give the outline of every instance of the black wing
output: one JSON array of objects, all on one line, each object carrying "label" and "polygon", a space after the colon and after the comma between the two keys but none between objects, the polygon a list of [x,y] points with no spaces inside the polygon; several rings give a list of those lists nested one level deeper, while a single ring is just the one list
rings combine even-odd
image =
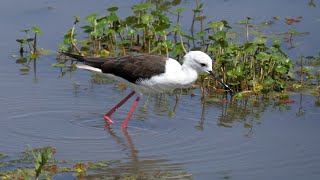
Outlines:
[{"label": "black wing", "polygon": [[78,61],[83,62],[88,65],[101,69],[103,73],[107,73],[115,75],[123,78],[130,82],[135,83],[139,80],[148,79],[153,76],[161,74],[165,72],[165,65],[167,58],[162,56],[154,55],[146,55],[146,54],[127,56],[106,58],[86,57],[79,55],[72,54],[67,52],[60,52],[65,55],[73,58]]},{"label": "black wing", "polygon": [[112,60],[108,60],[103,63],[101,67],[102,72],[105,73],[109,73],[123,78],[130,82],[135,83],[139,80],[149,79],[153,76],[161,74],[165,72],[165,65],[167,58],[163,57],[164,56],[150,55],[136,55],[134,56],[126,56],[117,58]]}]

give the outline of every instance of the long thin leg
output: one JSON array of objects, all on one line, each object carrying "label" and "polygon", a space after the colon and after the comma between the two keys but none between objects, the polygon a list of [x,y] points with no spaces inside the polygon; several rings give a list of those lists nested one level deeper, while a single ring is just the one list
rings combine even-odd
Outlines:
[{"label": "long thin leg", "polygon": [[104,117],[105,121],[109,124],[113,124],[114,123],[111,119],[110,116],[116,111],[127,101],[136,93],[133,91],[128,95],[121,101],[108,112],[106,113]]},{"label": "long thin leg", "polygon": [[128,122],[134,111],[140,99],[140,97],[138,96],[132,106],[128,114],[127,115],[127,116],[123,122],[122,124],[122,128],[123,130],[126,129]]}]

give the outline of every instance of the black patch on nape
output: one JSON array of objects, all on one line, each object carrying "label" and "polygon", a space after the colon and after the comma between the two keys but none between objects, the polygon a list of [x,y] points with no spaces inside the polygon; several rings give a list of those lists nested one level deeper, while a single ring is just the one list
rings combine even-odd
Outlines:
[{"label": "black patch on nape", "polygon": [[149,79],[153,76],[159,75],[160,74],[165,73],[165,66],[167,58],[162,56],[154,55],[135,55],[133,56],[126,56],[115,58],[110,58],[106,60],[105,61],[100,67],[103,73],[108,73],[122,78],[132,83],[137,83],[137,82],[142,80]]}]

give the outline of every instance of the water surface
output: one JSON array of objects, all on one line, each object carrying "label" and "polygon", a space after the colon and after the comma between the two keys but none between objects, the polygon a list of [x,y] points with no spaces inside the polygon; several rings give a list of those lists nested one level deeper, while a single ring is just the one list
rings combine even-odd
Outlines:
[{"label": "water surface", "polygon": [[[74,15],[83,18],[87,15],[94,12],[102,14],[109,6],[120,6],[120,14],[126,17],[129,8],[137,1],[102,1],[96,0],[88,1],[82,0],[76,1],[38,0],[30,1],[6,0],[1,3],[0,20],[2,26],[0,48],[0,87],[1,91],[0,102],[0,113],[2,117],[0,121],[0,153],[14,156],[26,149],[26,145],[37,147],[48,145],[54,146],[57,150],[56,158],[70,161],[87,160],[91,161],[104,160],[121,160],[120,165],[104,173],[105,175],[125,172],[135,174],[142,172],[185,172],[191,175],[184,178],[204,179],[316,179],[320,177],[319,108],[314,105],[315,97],[307,95],[292,95],[291,97],[295,102],[280,106],[264,104],[257,106],[239,106],[239,113],[231,112],[227,105],[218,103],[202,105],[200,96],[181,95],[177,104],[175,96],[149,97],[144,96],[130,121],[127,135],[121,131],[120,125],[133,101],[123,106],[112,118],[117,122],[111,129],[105,126],[103,114],[129,93],[129,90],[119,91],[114,84],[100,85],[90,83],[91,72],[79,71],[61,77],[60,69],[51,67],[51,64],[56,62],[55,55],[43,56],[36,61],[36,71],[31,62],[31,71],[27,74],[20,72],[21,65],[14,64],[18,53],[18,45],[14,40],[24,35],[18,31],[36,24],[46,33],[40,36],[40,47],[56,50],[63,37],[63,33],[71,27]],[[309,8],[306,2],[294,1],[221,1],[205,1],[204,12],[208,17],[218,20],[225,19],[232,23],[250,16],[257,22],[269,21],[273,16],[292,17],[303,16],[303,21],[294,27],[299,31],[311,33],[309,35],[296,38],[297,48],[287,51],[293,58],[300,54],[313,55],[319,52],[319,8]],[[284,32],[287,27],[278,22],[267,31],[273,32]],[[193,3],[188,1],[183,5],[189,9],[193,8]],[[183,18],[190,19],[192,14],[185,13]],[[196,89],[192,93],[200,95],[200,90]],[[188,20],[184,28],[189,28]],[[64,179],[69,177],[55,177]]]}]

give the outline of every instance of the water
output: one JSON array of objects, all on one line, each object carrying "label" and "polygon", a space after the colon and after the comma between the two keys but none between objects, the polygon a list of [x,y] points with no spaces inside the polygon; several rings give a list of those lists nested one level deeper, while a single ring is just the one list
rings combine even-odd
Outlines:
[{"label": "water", "polygon": [[[156,97],[143,97],[129,124],[127,135],[121,131],[120,125],[131,105],[133,99],[112,116],[116,123],[111,129],[105,127],[102,115],[130,92],[117,90],[114,84],[98,85],[90,83],[90,72],[80,71],[61,77],[60,69],[51,67],[51,64],[56,62],[55,55],[43,56],[37,60],[35,73],[31,62],[31,72],[25,75],[18,70],[23,66],[15,64],[16,57],[11,56],[18,54],[18,45],[14,40],[24,35],[18,31],[36,24],[45,32],[40,37],[40,47],[56,50],[58,44],[62,42],[63,33],[71,27],[74,16],[79,15],[83,20],[86,15],[94,12],[102,14],[108,6],[121,6],[120,13],[125,17],[134,1],[89,1],[81,0],[76,3],[72,1],[38,0],[30,2],[5,0],[1,5],[0,20],[2,26],[0,48],[1,53],[0,80],[0,113],[2,117],[0,121],[0,153],[15,156],[26,149],[26,146],[39,147],[47,145],[53,146],[58,150],[54,158],[75,162],[79,160],[97,161],[102,160],[121,160],[120,165],[111,168],[99,175],[121,174],[125,172],[130,174],[165,172],[185,172],[188,179],[318,179],[320,175],[319,114],[319,108],[314,105],[315,97],[307,95],[292,95],[291,97],[295,102],[285,106],[265,105],[261,102],[258,107],[248,106],[238,106],[239,113],[233,113],[220,103],[203,105],[199,96],[181,95],[177,105],[175,96]],[[310,32],[307,36],[296,38],[297,48],[286,51],[295,58],[299,54],[313,55],[319,52],[318,35],[320,14],[317,8],[308,7],[307,2],[277,1],[207,1],[204,10],[208,18],[223,19],[233,22],[244,19],[247,15],[254,18],[256,22],[269,21],[273,16],[286,17],[303,16],[303,22],[294,26],[299,32]],[[283,32],[287,27],[278,23],[267,30],[271,32]],[[55,179],[71,179],[71,176],[55,176]],[[187,2],[184,6],[192,9],[193,3]],[[193,15],[185,13],[183,17],[187,19]],[[192,92],[199,95],[199,89]]]}]

